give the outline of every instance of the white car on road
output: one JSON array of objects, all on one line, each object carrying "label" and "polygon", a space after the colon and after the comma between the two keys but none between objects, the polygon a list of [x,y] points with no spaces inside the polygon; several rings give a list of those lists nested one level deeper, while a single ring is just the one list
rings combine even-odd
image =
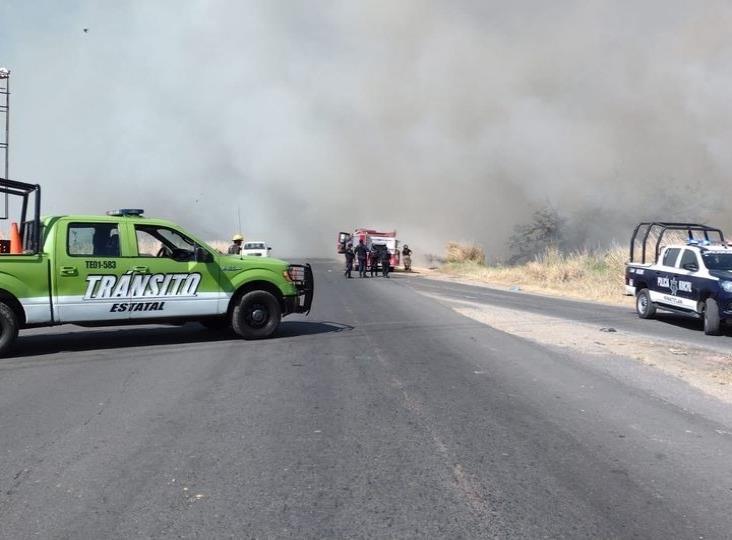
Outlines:
[{"label": "white car on road", "polygon": [[272,248],[267,246],[265,242],[251,241],[253,242],[246,242],[243,244],[241,254],[247,256],[254,256],[267,257],[269,256],[269,252]]}]

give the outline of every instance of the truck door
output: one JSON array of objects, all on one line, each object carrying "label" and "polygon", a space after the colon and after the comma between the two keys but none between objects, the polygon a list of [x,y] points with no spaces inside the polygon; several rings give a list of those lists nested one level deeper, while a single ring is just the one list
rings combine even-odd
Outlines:
[{"label": "truck door", "polygon": [[704,281],[697,277],[700,267],[700,263],[694,250],[685,248],[677,264],[676,283],[670,282],[672,293],[676,289],[676,296],[681,300],[683,308],[696,311],[701,290],[700,286]]},{"label": "truck door", "polygon": [[681,250],[680,248],[669,248],[664,251],[663,256],[655,271],[655,282],[649,284],[651,300],[657,303],[680,307],[681,301],[675,294],[672,294],[672,287],[674,283],[678,283],[676,279],[672,280],[677,271],[676,263],[679,257]]},{"label": "truck door", "polygon": [[114,221],[82,222],[70,221],[59,225],[56,241],[53,281],[56,317],[61,322],[81,322],[115,320],[125,320],[129,317],[126,312],[119,310],[119,306],[127,301],[127,292],[122,277],[126,270],[121,263],[120,236],[119,223]]},{"label": "truck door", "polygon": [[128,223],[136,252],[129,260],[129,268],[133,276],[130,291],[129,309],[131,319],[167,318],[220,315],[220,299],[224,296],[223,289],[219,282],[220,271],[211,254],[204,250],[211,262],[200,262],[196,260],[196,248],[203,249],[181,231],[161,225]]}]

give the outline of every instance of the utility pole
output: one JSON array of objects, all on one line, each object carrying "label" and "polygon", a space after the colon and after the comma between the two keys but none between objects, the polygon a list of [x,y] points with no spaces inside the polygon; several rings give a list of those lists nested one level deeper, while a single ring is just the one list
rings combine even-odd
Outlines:
[{"label": "utility pole", "polygon": [[[4,115],[4,138],[0,139],[0,151],[3,151],[4,157],[4,178],[9,180],[9,158],[10,108],[10,70],[0,66],[0,115]],[[6,193],[4,199],[4,213],[0,219],[7,219],[9,212],[8,194]]]}]

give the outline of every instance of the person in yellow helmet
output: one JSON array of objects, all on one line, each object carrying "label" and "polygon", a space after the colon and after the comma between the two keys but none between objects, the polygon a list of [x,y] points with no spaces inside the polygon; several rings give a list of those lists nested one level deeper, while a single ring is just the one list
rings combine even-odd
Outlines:
[{"label": "person in yellow helmet", "polygon": [[232,238],[233,243],[229,246],[227,254],[236,255],[242,254],[241,253],[243,239],[243,235],[236,233]]}]

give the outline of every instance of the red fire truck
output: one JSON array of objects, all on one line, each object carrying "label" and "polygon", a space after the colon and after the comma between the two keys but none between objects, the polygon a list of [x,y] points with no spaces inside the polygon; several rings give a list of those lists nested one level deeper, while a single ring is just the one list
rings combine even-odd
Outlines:
[{"label": "red fire truck", "polygon": [[390,269],[392,270],[400,265],[400,256],[399,243],[396,230],[387,232],[364,228],[358,228],[352,233],[340,232],[338,236],[337,252],[340,254],[344,253],[347,244],[352,243],[354,248],[362,239],[370,252],[375,252],[386,248],[390,254]]}]

